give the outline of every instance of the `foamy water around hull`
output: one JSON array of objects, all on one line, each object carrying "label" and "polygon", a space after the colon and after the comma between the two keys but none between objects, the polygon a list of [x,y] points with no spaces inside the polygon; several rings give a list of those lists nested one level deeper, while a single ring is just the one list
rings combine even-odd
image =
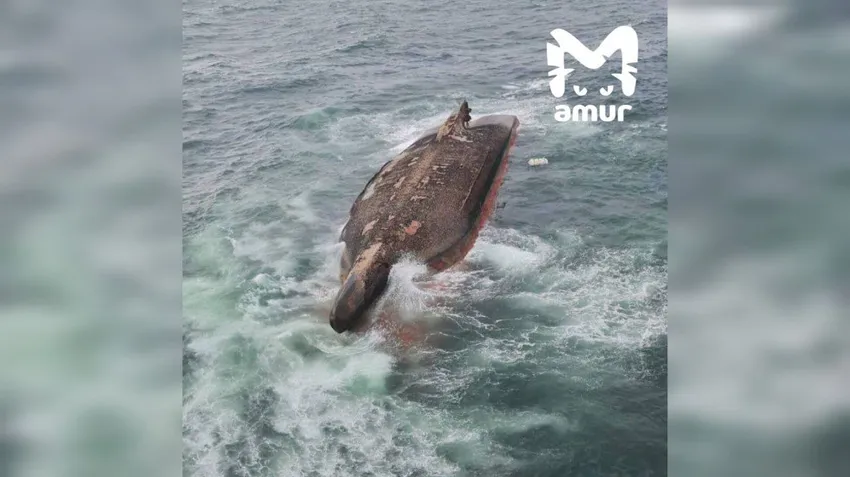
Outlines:
[{"label": "foamy water around hull", "polygon": [[[460,4],[457,17],[435,24],[427,11],[390,2],[350,2],[330,9],[318,5],[289,9],[276,3],[250,2],[228,8],[196,0],[184,4],[184,463],[187,474],[199,476],[585,475],[664,473],[666,467],[666,89],[662,71],[652,78],[652,59],[642,67],[648,76],[637,92],[643,108],[624,125],[570,125],[549,120],[553,101],[545,83],[545,44],[552,18],[565,18],[570,5],[530,6],[505,17],[516,28],[492,38],[477,11],[499,11],[485,1]],[[546,172],[511,167],[498,199],[507,206],[497,210],[462,266],[429,277],[421,264],[407,260],[393,268],[389,289],[378,308],[399,319],[424,326],[423,342],[399,347],[390,334],[337,335],[327,324],[327,312],[338,286],[339,245],[335,243],[352,201],[380,165],[439,122],[466,96],[474,115],[515,113],[523,125],[511,160],[522,165],[530,157],[547,156]],[[645,8],[642,58],[664,59],[663,4]],[[479,40],[459,44],[446,40],[449,31],[475,31]],[[463,60],[480,49],[488,51],[474,73]],[[596,13],[631,18],[617,7],[596,6]],[[606,24],[583,32],[603,36]]]}]

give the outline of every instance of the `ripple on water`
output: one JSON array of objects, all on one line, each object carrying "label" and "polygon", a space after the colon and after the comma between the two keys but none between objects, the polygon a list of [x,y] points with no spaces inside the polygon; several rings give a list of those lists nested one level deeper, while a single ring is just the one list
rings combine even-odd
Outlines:
[{"label": "ripple on water", "polygon": [[[608,17],[610,5],[554,3],[526,8],[508,20],[513,26],[497,39],[479,35],[503,12],[480,0],[454,5],[457,15],[434,23],[427,8],[346,1],[316,14],[317,3],[292,8],[284,2],[243,2],[211,9],[188,0],[185,37],[184,106],[184,290],[184,463],[191,476],[595,475],[666,470],[666,136],[666,82],[649,78],[635,123],[621,127],[552,122],[552,99],[539,50],[551,28],[535,29],[580,8]],[[407,259],[393,268],[389,288],[377,309],[425,329],[423,341],[405,347],[378,329],[358,336],[336,335],[326,321],[338,285],[339,232],[351,203],[375,170],[429,129],[440,124],[464,97],[477,115],[506,113],[518,116],[522,127],[501,197],[507,207],[497,210],[463,265],[430,278],[422,265]],[[651,28],[661,36],[644,42],[655,62],[662,57],[664,28]],[[551,159],[547,169],[531,170],[517,165],[541,155]],[[640,21],[655,22],[648,12]]]},{"label": "ripple on water", "polygon": [[[194,354],[219,357],[198,376],[192,387],[215,395],[189,398],[186,413],[190,433],[219,435],[219,446],[195,448],[218,466],[235,465],[224,449],[234,445],[275,448],[277,466],[325,475],[341,472],[372,472],[378,475],[439,469],[451,476],[461,469],[512,468],[518,463],[503,450],[541,438],[564,438],[577,429],[575,406],[591,404],[581,399],[565,406],[565,397],[604,387],[605,376],[613,374],[605,353],[626,356],[641,352],[651,320],[662,318],[645,307],[648,284],[661,280],[662,270],[645,270],[634,275],[625,275],[643,251],[597,252],[576,267],[568,258],[580,253],[581,238],[563,231],[549,241],[512,230],[487,228],[470,257],[469,267],[427,278],[423,266],[407,260],[393,270],[387,301],[405,310],[407,319],[419,319],[428,312],[438,316],[435,335],[468,334],[461,347],[443,346],[438,336],[418,359],[399,355],[380,333],[341,337],[331,331],[322,318],[304,312],[281,321],[268,318],[287,301],[233,310],[234,324],[218,327],[211,335],[192,344]],[[252,444],[240,444],[252,423],[226,405],[232,390],[259,387],[275,395],[267,434]],[[287,258],[273,244],[287,241],[284,228],[247,228],[254,236],[233,246],[230,267],[246,257],[271,265]],[[511,326],[510,320],[493,322],[493,312],[478,316],[463,309],[485,307],[493,300],[511,304],[501,315],[525,317],[523,326]],[[286,276],[286,267],[276,266],[276,271],[253,280],[256,286],[272,287]],[[319,270],[295,286],[308,291],[307,301],[320,299],[318,293],[302,282],[327,280]],[[216,307],[189,298],[188,305],[195,311],[216,312]],[[228,343],[240,364],[221,359],[223,343]],[[486,319],[476,334],[456,324]],[[256,450],[239,464],[249,469],[260,461]],[[241,397],[229,405],[244,406],[256,397]],[[247,360],[253,363],[253,370],[234,374]],[[257,239],[270,231],[278,242]],[[221,387],[218,383],[226,375],[233,386]],[[384,456],[380,464],[371,457],[377,452]],[[216,284],[197,287],[198,294]],[[499,386],[500,394],[492,395],[493,385]],[[447,324],[438,320],[444,311]],[[246,342],[252,351],[246,359]]]}]

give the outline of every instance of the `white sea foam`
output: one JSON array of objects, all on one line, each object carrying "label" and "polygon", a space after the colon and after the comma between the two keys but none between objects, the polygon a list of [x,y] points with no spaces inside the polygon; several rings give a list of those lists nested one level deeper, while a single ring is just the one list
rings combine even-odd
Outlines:
[{"label": "white sea foam", "polygon": [[[481,416],[465,416],[423,407],[385,395],[398,357],[386,350],[382,335],[339,336],[321,320],[307,314],[270,324],[266,317],[283,310],[281,302],[224,309],[208,306],[207,313],[222,313],[222,319],[201,318],[204,301],[192,295],[217,287],[209,281],[187,289],[190,322],[209,331],[194,338],[191,347],[207,363],[196,375],[184,409],[187,447],[196,460],[197,475],[218,475],[229,462],[224,446],[243,444],[258,462],[262,438],[245,439],[249,424],[237,410],[234,397],[248,389],[271,389],[275,396],[273,429],[296,444],[280,455],[277,470],[332,476],[342,468],[357,468],[383,476],[391,466],[450,475],[459,469],[439,456],[434,449],[441,444],[460,445],[483,460],[493,453],[493,443],[486,437]],[[590,263],[573,268],[568,263],[556,261],[560,249],[582,245],[576,233],[563,231],[554,243],[509,229],[487,228],[470,255],[467,266],[429,277],[423,265],[409,259],[394,266],[384,305],[397,307],[405,319],[422,319],[422,315],[451,309],[453,302],[511,297],[532,314],[552,305],[566,312],[560,325],[522,331],[511,337],[487,337],[470,348],[465,372],[446,373],[426,367],[419,371],[418,385],[439,388],[447,400],[457,399],[482,371],[495,364],[506,365],[531,360],[557,359],[557,352],[546,358],[539,353],[541,347],[564,346],[570,338],[625,347],[637,346],[653,320],[662,321],[662,316],[629,315],[617,307],[620,302],[645,300],[649,286],[664,281],[657,271],[624,277],[617,274],[640,251],[606,252]],[[237,241],[231,266],[241,257],[287,263],[286,258],[259,245],[266,238],[269,244],[281,244],[280,237],[271,237],[275,227],[252,227]],[[550,416],[529,414],[524,421],[511,416],[490,416],[491,428],[516,433],[546,422],[566,433],[576,428],[574,423]],[[327,254],[327,265],[301,282],[325,282],[337,263],[339,246],[330,242],[316,246]],[[257,375],[245,374],[244,365],[237,368],[234,359],[246,351],[256,356]],[[493,290],[491,285],[525,276],[526,291]],[[333,286],[315,288],[301,284],[300,289],[312,293],[315,300],[328,299],[317,290],[333,290]],[[488,319],[449,311],[462,320]],[[268,286],[269,275],[258,278],[256,286]],[[275,270],[286,272],[287,268],[275,265]],[[305,347],[319,354],[304,354]]]},{"label": "white sea foam", "polygon": [[[423,132],[440,126],[455,109],[457,105],[446,97],[446,101],[424,103],[420,108],[419,114],[401,113],[395,111],[349,118],[335,127],[341,128],[333,133],[342,136],[345,129],[352,134],[365,134],[375,140],[391,144],[389,150],[380,149],[373,153],[375,164],[384,162],[402,151],[417,139],[422,136]],[[514,98],[478,99],[469,96],[468,100],[473,112],[473,118],[493,114],[505,114],[518,116],[522,129],[542,131],[554,123],[550,112],[551,106],[546,98],[531,98],[518,100]]]},{"label": "white sea foam", "polygon": [[[281,221],[255,222],[236,230],[206,229],[190,246],[189,254],[213,273],[187,279],[184,288],[185,317],[194,331],[189,348],[203,364],[192,376],[184,410],[187,455],[191,455],[196,476],[218,476],[235,463],[226,449],[242,446],[247,464],[261,462],[261,450],[273,440],[280,447],[273,471],[301,475],[337,475],[354,470],[382,475],[419,469],[429,474],[452,475],[460,469],[437,452],[438,446],[461,446],[475,462],[492,462],[499,452],[490,432],[522,432],[547,422],[565,435],[577,426],[566,418],[544,414],[476,415],[445,409],[438,410],[390,393],[397,367],[415,362],[416,352],[432,361],[405,372],[407,382],[435,390],[445,402],[461,402],[465,393],[491,368],[531,362],[544,368],[561,369],[565,350],[577,343],[629,350],[641,347],[648,338],[665,331],[663,311],[648,308],[645,303],[666,280],[663,269],[632,270],[633,261],[649,249],[595,251],[589,259],[579,232],[563,229],[547,239],[509,228],[486,227],[464,264],[430,277],[422,264],[407,258],[393,267],[387,292],[376,309],[393,311],[401,320],[428,323],[435,334],[456,328],[471,330],[468,344],[458,350],[424,349],[399,350],[381,332],[338,336],[327,324],[327,309],[338,288],[338,271],[341,249],[334,226],[322,227],[309,191],[289,199],[276,201],[282,215]],[[245,393],[256,395],[266,390],[271,393],[270,425],[277,437],[262,437],[244,415]],[[378,116],[376,122],[401,148],[425,127],[444,120],[442,113],[410,121],[394,121]],[[510,315],[541,322],[509,334],[486,311],[493,302],[510,304]],[[481,102],[481,113],[513,112],[497,102]],[[306,275],[297,266],[303,256],[321,257]],[[518,109],[520,117],[537,114],[532,104],[522,103]],[[570,378],[589,386],[597,385],[591,375]],[[319,230],[304,241],[303,230]],[[505,457],[499,464],[509,466],[513,460]],[[241,296],[233,297],[233,290],[242,288]]]},{"label": "white sea foam", "polygon": [[[500,86],[507,91],[501,95],[504,97],[515,98],[519,95],[529,92],[534,92],[546,90],[548,89],[549,79],[543,78],[539,78],[517,83],[511,83]],[[569,74],[564,77],[569,78]]]}]

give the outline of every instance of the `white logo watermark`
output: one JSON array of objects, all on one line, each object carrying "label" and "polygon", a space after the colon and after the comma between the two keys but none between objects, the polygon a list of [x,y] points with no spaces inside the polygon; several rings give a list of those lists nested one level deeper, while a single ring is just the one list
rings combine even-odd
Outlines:
[{"label": "white logo watermark", "polygon": [[[555,67],[548,75],[554,77],[550,82],[550,90],[557,99],[563,97],[566,89],[566,79],[575,69],[565,68],[565,55],[569,54],[585,67],[595,70],[601,67],[617,50],[621,52],[621,71],[612,75],[620,82],[623,94],[628,97],[634,94],[636,86],[636,79],[634,75],[637,71],[635,65],[638,60],[638,35],[631,26],[620,26],[612,31],[602,42],[596,50],[592,51],[564,29],[555,29],[551,33],[557,44],[547,43],[547,53],[548,65]],[[585,105],[579,104],[571,106],[565,104],[556,106],[554,117],[558,122],[571,121],[623,121],[625,112],[633,108],[629,105]],[[615,86],[609,85],[598,90],[601,95],[607,97],[613,92]],[[574,84],[573,89],[577,96],[582,97],[587,94],[587,89]]]}]

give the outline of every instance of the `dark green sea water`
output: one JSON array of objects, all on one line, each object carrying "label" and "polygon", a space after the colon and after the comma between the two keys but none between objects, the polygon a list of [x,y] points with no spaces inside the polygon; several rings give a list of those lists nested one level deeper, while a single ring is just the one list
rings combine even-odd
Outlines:
[{"label": "dark green sea water", "polygon": [[[617,2],[473,1],[429,6],[399,0],[314,2],[184,0],[184,178],[184,467],[186,476],[666,476],[667,396],[667,228],[666,3],[657,1]],[[421,346],[405,350],[375,331],[362,336],[336,335],[327,324],[327,313],[337,288],[338,236],[352,201],[379,166],[453,111],[461,98],[468,99],[474,114],[507,113],[519,116],[522,126],[497,210],[461,269],[427,278],[420,264],[404,263],[394,269],[386,304],[405,319],[428,322],[430,332]],[[545,46],[552,28],[565,28],[591,46],[620,24],[632,24],[641,40],[634,109],[624,123],[558,123],[551,117],[556,100],[548,91]],[[610,83],[614,67],[571,77],[592,91]],[[548,157],[546,168],[527,168],[529,157]]]}]

